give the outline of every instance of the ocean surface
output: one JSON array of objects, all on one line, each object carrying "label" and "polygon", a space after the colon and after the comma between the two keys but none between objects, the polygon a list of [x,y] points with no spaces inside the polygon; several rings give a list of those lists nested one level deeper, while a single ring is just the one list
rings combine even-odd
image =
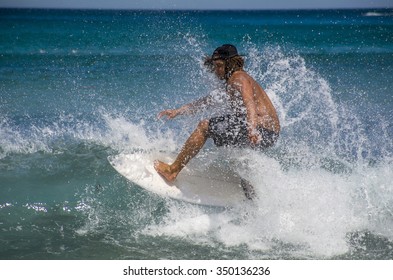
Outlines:
[{"label": "ocean surface", "polygon": [[[0,259],[393,259],[393,10],[228,11],[106,11],[84,10],[24,10],[0,9]],[[203,68],[202,58],[224,43],[234,43],[245,58],[247,71],[264,87],[277,109],[283,128],[276,146],[264,152],[218,148],[209,140],[198,157],[201,161],[229,166],[254,184],[258,197],[254,202],[229,208],[206,207],[159,197],[129,182],[113,169],[106,158],[122,153],[166,151],[176,153],[200,120],[225,111],[225,103],[218,97],[216,106],[192,116],[182,116],[170,121],[157,120],[156,116],[162,109],[175,108],[207,94],[220,95],[218,81]]]}]

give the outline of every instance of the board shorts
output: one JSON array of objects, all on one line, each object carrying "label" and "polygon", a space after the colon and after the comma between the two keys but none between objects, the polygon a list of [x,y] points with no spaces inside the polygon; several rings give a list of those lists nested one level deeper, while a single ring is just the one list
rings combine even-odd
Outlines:
[{"label": "board shorts", "polygon": [[[216,146],[224,146],[247,147],[251,147],[248,135],[246,114],[230,114],[224,116],[214,117],[209,120],[208,133],[208,137],[212,138]],[[277,141],[279,134],[264,128],[257,128],[262,138],[261,142],[252,148],[263,149],[270,147]]]}]

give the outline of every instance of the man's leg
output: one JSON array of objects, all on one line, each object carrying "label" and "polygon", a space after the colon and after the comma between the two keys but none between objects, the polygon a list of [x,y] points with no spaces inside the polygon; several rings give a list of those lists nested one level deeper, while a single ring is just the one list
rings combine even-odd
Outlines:
[{"label": "man's leg", "polygon": [[179,154],[176,159],[172,164],[167,164],[163,162],[156,160],[154,166],[158,173],[162,176],[169,182],[173,182],[176,178],[178,174],[187,163],[198,153],[205,143],[208,137],[209,120],[204,120],[199,123],[197,127],[185,143]]}]

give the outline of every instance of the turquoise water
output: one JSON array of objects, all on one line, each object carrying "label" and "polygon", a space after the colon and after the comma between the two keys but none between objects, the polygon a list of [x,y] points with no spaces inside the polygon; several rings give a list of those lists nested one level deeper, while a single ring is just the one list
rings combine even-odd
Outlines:
[{"label": "turquoise water", "polygon": [[[393,255],[393,91],[393,10],[234,11],[228,12],[36,10],[0,9],[0,259],[392,259]],[[223,43],[234,43],[245,57],[247,70],[261,83],[277,108],[283,127],[278,145],[264,153],[217,148],[209,141],[199,156],[207,161],[230,166],[255,185],[258,196],[256,203],[228,209],[192,205],[155,196],[128,182],[111,167],[107,160],[107,156],[142,150],[177,152],[200,119],[220,113],[221,107],[167,122],[157,121],[156,116],[161,110],[176,107],[217,90],[217,81],[202,67],[202,58]]]}]

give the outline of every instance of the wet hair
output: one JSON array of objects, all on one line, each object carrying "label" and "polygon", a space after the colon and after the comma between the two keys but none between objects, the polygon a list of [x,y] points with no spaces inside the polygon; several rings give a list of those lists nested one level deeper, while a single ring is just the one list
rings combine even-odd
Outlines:
[{"label": "wet hair", "polygon": [[216,60],[220,60],[224,61],[225,65],[225,79],[229,79],[233,72],[240,70],[242,70],[244,66],[244,58],[238,55],[232,57],[224,59],[213,59],[210,57],[205,57],[204,61],[204,65],[207,67],[210,72],[214,72],[214,68],[213,61]]},{"label": "wet hair", "polygon": [[214,72],[213,60],[210,56],[206,56],[203,61],[204,62],[204,66],[206,66],[209,71],[210,72]]},{"label": "wet hair", "polygon": [[208,68],[209,71],[214,72],[214,66],[213,61],[220,60],[224,61],[225,65],[225,79],[229,79],[230,77],[235,71],[242,70],[244,65],[244,59],[238,53],[237,49],[234,45],[230,44],[224,44],[214,50],[212,56],[205,57],[204,61],[204,65]]},{"label": "wet hair", "polygon": [[235,71],[242,70],[244,65],[244,61],[243,57],[242,57],[238,55],[235,56],[224,60],[225,64],[225,75],[226,79],[230,79],[229,78]]}]

